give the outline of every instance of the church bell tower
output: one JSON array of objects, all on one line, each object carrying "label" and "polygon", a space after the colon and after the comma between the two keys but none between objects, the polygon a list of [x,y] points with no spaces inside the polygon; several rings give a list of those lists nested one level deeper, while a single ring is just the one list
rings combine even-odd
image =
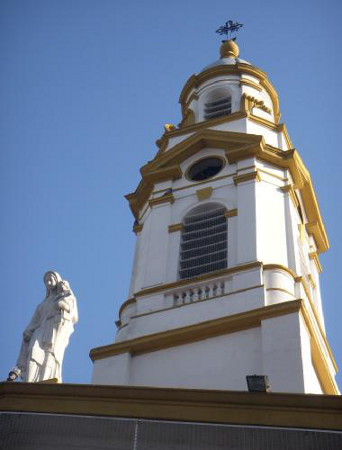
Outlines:
[{"label": "church bell tower", "polygon": [[127,196],[135,221],[136,245],[129,296],[120,309],[115,343],[91,350],[91,357],[94,363],[93,384],[197,388],[202,389],[247,390],[246,376],[256,374],[267,375],[272,392],[340,394],[335,379],[337,368],[326,337],[322,309],[319,279],[321,269],[319,254],[326,251],[329,245],[310,175],[289,137],[285,124],[280,123],[278,94],[264,71],[239,58],[239,48],[233,40],[225,40],[221,46],[219,59],[188,79],[180,95],[182,120],[178,127],[167,124],[163,136],[157,142],[159,148],[153,160],[141,168],[142,179],[135,191]]}]

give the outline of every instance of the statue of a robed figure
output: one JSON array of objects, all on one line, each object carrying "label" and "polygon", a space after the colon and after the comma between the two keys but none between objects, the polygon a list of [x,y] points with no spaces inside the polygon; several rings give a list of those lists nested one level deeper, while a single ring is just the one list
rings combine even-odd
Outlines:
[{"label": "statue of a robed figure", "polygon": [[63,280],[57,272],[49,271],[44,276],[44,281],[46,288],[46,297],[37,307],[30,322],[23,333],[23,339],[16,367],[10,372],[9,379],[15,379],[19,374],[24,382],[37,382],[52,379],[62,382],[61,369],[65,349],[68,345],[70,336],[74,330],[74,325],[78,320],[78,315],[76,299],[67,281]]}]

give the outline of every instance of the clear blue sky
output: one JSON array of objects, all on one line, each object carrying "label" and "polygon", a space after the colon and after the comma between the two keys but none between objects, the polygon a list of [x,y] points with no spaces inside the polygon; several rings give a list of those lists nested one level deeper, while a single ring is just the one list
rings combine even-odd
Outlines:
[{"label": "clear blue sky", "polygon": [[[179,94],[188,77],[218,57],[219,38],[214,32],[225,20],[231,18],[246,24],[239,34],[240,56],[266,71],[278,91],[283,120],[287,125],[292,140],[311,172],[331,245],[331,250],[320,258],[324,268],[321,279],[327,334],[338,364],[342,367],[341,232],[341,26],[341,2],[337,0],[276,2],[247,0],[243,2],[178,0],[171,2],[160,0],[139,1],[91,0],[3,0],[0,5],[1,99],[0,105],[1,197],[2,214],[0,227],[1,253],[0,378],[4,379],[16,360],[23,330],[44,294],[43,273],[53,268],[69,280],[78,300],[80,319],[66,353],[63,373],[65,382],[89,383],[92,367],[88,354],[91,348],[113,342],[118,308],[127,297],[135,237],[131,230],[133,219],[123,195],[134,190],[139,180],[139,168],[154,156],[156,149],[155,140],[161,136],[164,122],[180,122]],[[338,378],[342,387],[342,374]]]}]

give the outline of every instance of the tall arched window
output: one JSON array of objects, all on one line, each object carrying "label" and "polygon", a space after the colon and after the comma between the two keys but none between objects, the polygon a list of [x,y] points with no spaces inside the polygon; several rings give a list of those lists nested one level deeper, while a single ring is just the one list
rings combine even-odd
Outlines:
[{"label": "tall arched window", "polygon": [[181,245],[179,275],[180,279],[185,279],[197,276],[206,273],[222,269],[227,267],[227,220],[225,216],[225,209],[222,205],[214,204],[205,204],[197,207],[190,211],[185,217],[183,221],[183,229],[181,239]]}]

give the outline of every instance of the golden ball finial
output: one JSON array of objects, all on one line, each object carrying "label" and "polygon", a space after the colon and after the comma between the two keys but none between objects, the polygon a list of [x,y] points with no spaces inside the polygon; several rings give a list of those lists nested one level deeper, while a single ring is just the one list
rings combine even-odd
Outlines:
[{"label": "golden ball finial", "polygon": [[239,55],[239,48],[237,44],[232,40],[226,40],[228,41],[223,41],[223,42],[220,48],[220,52],[221,58],[238,57]]}]

